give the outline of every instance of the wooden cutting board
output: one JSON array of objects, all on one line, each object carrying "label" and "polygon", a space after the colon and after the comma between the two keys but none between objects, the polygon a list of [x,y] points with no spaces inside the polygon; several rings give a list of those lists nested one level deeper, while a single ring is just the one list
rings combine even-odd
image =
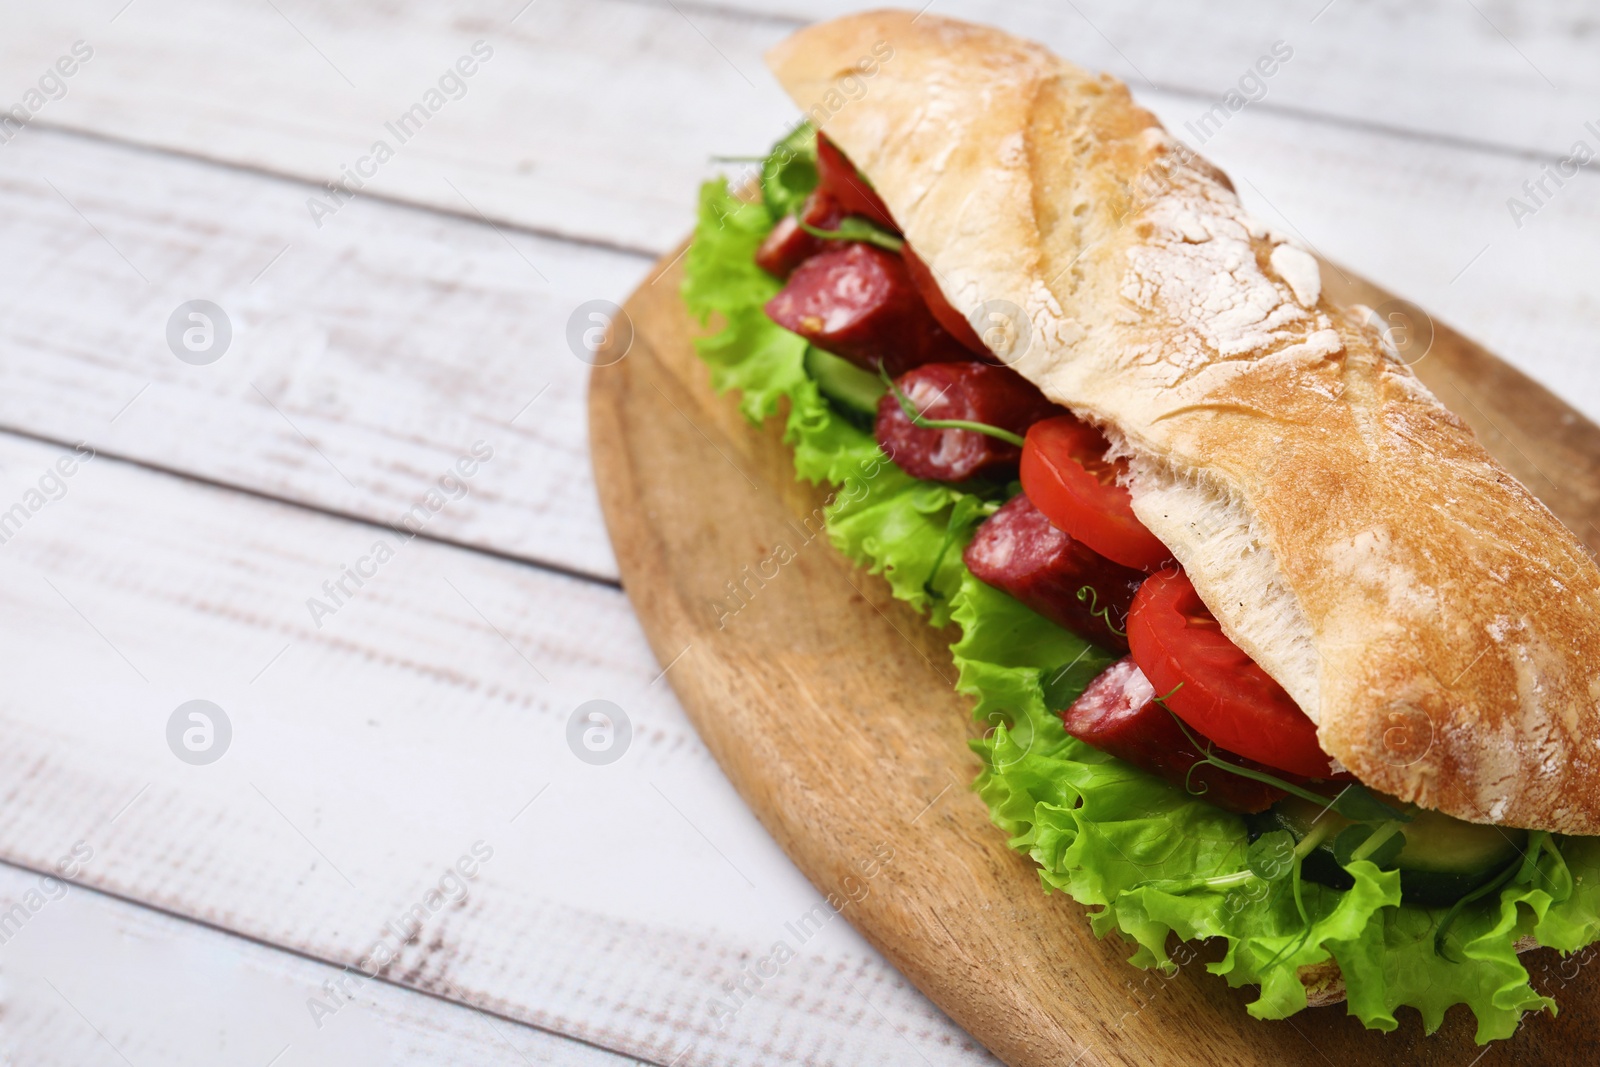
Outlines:
[{"label": "wooden cutting board", "polygon": [[[1126,945],[1093,937],[1084,909],[1063,895],[1043,893],[1032,861],[1010,850],[970,784],[980,766],[966,744],[977,732],[967,701],[952,690],[951,631],[938,632],[890,595],[886,583],[853,567],[821,534],[822,493],[797,482],[775,421],[755,430],[736,412],[734,398],[715,395],[691,345],[696,329],[679,301],[680,258],[670,255],[624,306],[634,334],[624,359],[593,372],[590,396],[591,440],[598,487],[625,587],[668,678],[704,740],[747,803],[817,889],[843,903],[843,916],[953,1019],[1008,1064],[1390,1064],[1398,1062],[1460,1067],[1479,1061],[1470,1012],[1458,1007],[1431,1039],[1408,1008],[1394,1034],[1368,1032],[1339,1006],[1309,1010],[1282,1022],[1256,1022],[1243,1009],[1255,990],[1232,990],[1204,969],[1205,951],[1170,978],[1128,966]],[[1405,347],[1422,379],[1476,430],[1488,447],[1593,547],[1600,546],[1600,430],[1542,387],[1450,329],[1421,317]],[[1559,999],[1559,1017],[1530,1017],[1515,1038],[1489,1050],[1482,1063],[1590,1064],[1599,1061],[1600,1008],[1594,971],[1546,950],[1525,956],[1536,987]],[[1395,309],[1391,296],[1326,264],[1323,276],[1333,299]]]}]

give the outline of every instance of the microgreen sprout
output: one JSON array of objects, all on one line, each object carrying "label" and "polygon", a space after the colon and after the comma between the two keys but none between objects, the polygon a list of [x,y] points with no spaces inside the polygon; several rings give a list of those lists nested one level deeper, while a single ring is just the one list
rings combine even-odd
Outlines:
[{"label": "microgreen sprout", "polygon": [[841,219],[836,230],[824,230],[811,225],[800,219],[796,220],[801,229],[807,233],[823,239],[853,241],[868,243],[892,252],[899,253],[903,251],[905,241],[859,216],[849,216]]},{"label": "microgreen sprout", "polygon": [[1098,593],[1094,587],[1086,585],[1079,588],[1076,593],[1076,599],[1081,602],[1088,600],[1091,617],[1101,618],[1111,633],[1120,637],[1126,637],[1126,631],[1115,624],[1111,618],[1111,610],[1109,606],[1103,609],[1098,607]]},{"label": "microgreen sprout", "polygon": [[[1211,742],[1198,738],[1180,718],[1172,714],[1185,736],[1201,755],[1201,759],[1189,769],[1190,777],[1201,765],[1209,765],[1229,773],[1263,783],[1311,802],[1321,804],[1354,822],[1373,822],[1391,820],[1410,822],[1413,816],[1382,801],[1362,785],[1352,782],[1332,798],[1265,772],[1226,761],[1217,756]],[[1181,682],[1173,691],[1155,700],[1160,704],[1181,686]],[[1204,790],[1190,790],[1193,795],[1202,795]]]},{"label": "microgreen sprout", "polygon": [[947,419],[927,419],[916,406],[894,382],[880,364],[878,369],[879,375],[911,423],[918,428],[929,429],[947,429],[966,430],[987,435],[1021,448],[1024,443],[1024,437],[999,427],[975,421]]}]

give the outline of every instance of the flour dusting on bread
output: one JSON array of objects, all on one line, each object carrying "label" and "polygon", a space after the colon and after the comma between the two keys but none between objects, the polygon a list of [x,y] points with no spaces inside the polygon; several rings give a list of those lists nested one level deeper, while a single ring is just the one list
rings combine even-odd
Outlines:
[{"label": "flour dusting on bread", "polygon": [[[1173,140],[1115,79],[1085,72],[1003,32],[905,12],[873,12],[806,28],[768,57],[789,94],[802,103],[834,88],[841,62],[882,39],[896,50],[865,96],[829,116],[823,129],[875,186],[956,311],[968,316],[997,300],[1020,308],[1030,329],[1030,347],[1007,361],[1051,398],[1104,429],[1128,459],[1135,513],[1170,547],[1226,633],[1282,685],[1315,722],[1322,749],[1371,787],[1466,820],[1600,836],[1600,573],[1575,537],[1492,457],[1403,363],[1371,320],[1328,301],[1314,256],[1245,211],[1224,175]],[[1396,719],[1411,724],[1427,744],[1396,747]]]}]

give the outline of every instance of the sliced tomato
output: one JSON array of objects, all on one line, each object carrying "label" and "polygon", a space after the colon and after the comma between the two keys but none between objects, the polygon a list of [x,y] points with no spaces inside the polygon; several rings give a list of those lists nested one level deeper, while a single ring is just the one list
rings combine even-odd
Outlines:
[{"label": "sliced tomato", "polygon": [[845,214],[859,215],[896,234],[901,232],[881,198],[837,147],[826,136],[819,133],[817,139],[817,160],[819,187],[838,200]]},{"label": "sliced tomato", "polygon": [[1192,729],[1224,748],[1267,766],[1314,778],[1329,778],[1330,762],[1317,741],[1315,725],[1278,683],[1225,635],[1183,571],[1157,573],[1144,581],[1134,598],[1126,625],[1132,657],[1167,707]]},{"label": "sliced tomato", "polygon": [[1100,431],[1069,414],[1034,423],[1027,433],[1019,472],[1025,494],[1052,524],[1112,561],[1139,570],[1154,571],[1172,560],[1171,552],[1134,515],[1128,490],[1116,482],[1127,468],[1124,460],[1107,461],[1105,455],[1110,445]]},{"label": "sliced tomato", "polygon": [[915,254],[909,243],[904,246],[902,253],[911,281],[937,321],[960,344],[984,360],[994,362],[995,358],[969,322],[948,303],[931,269]]}]

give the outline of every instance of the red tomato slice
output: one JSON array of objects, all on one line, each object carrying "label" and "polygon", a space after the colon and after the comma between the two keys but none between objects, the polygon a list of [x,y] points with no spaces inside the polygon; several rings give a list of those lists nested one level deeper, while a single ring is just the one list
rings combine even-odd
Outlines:
[{"label": "red tomato slice", "polygon": [[1027,496],[1052,524],[1112,561],[1138,570],[1153,571],[1172,560],[1171,552],[1133,514],[1129,491],[1116,481],[1125,470],[1125,461],[1108,462],[1104,456],[1110,444],[1097,430],[1073,416],[1067,415],[1035,422],[1026,434],[1020,469],[1021,484]]},{"label": "red tomato slice", "polygon": [[820,188],[835,197],[846,214],[863,216],[896,234],[901,232],[884,203],[875,191],[859,174],[855,167],[827,137],[819,133],[817,137],[817,163]]},{"label": "red tomato slice", "polygon": [[1157,573],[1144,581],[1134,598],[1126,626],[1133,659],[1169,709],[1194,730],[1224,748],[1262,764],[1312,778],[1329,778],[1331,761],[1318,745],[1315,726],[1279,684],[1225,635],[1183,571]]},{"label": "red tomato slice", "polygon": [[988,362],[995,362],[995,356],[983,342],[969,322],[948,303],[931,270],[914,252],[908,242],[903,248],[902,255],[912,283],[936,320],[962,346]]}]

